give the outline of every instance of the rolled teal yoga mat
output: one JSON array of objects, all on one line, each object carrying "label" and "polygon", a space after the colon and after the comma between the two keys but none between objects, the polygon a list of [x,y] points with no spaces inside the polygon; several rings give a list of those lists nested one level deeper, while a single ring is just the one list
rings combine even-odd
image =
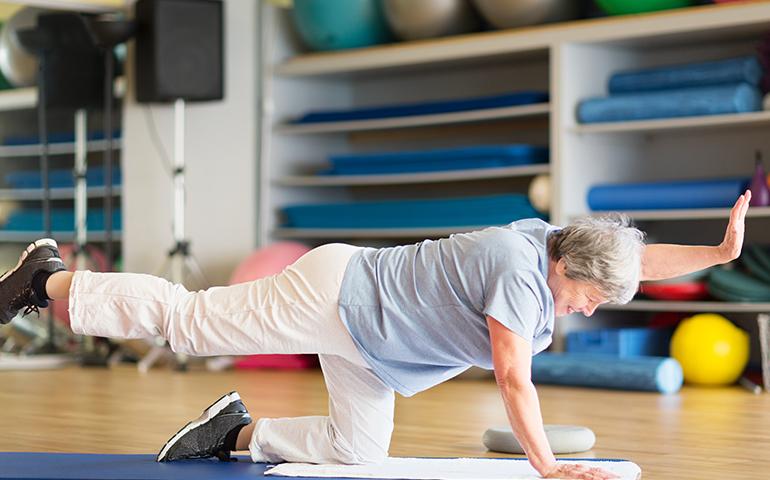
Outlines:
[{"label": "rolled teal yoga mat", "polygon": [[695,209],[700,208],[724,208],[731,207],[748,185],[749,178],[729,178],[727,179],[688,181],[658,182],[596,185],[589,190],[587,201],[590,209],[596,211],[629,210]]},{"label": "rolled teal yoga mat", "polygon": [[582,123],[614,122],[640,120],[742,113],[762,110],[762,94],[758,88],[747,83],[740,83],[731,85],[615,95],[606,97],[588,99],[579,103],[577,111],[577,120]]},{"label": "rolled teal yoga mat", "polygon": [[608,90],[611,95],[625,93],[699,87],[739,83],[744,82],[755,86],[759,85],[763,71],[757,56],[743,56],[721,60],[626,71],[614,73],[609,79]]}]

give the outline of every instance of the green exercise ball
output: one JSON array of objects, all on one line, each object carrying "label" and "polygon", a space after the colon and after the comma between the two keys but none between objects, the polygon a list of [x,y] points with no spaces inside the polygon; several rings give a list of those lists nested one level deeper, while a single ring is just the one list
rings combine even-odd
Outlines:
[{"label": "green exercise ball", "polygon": [[619,15],[643,13],[678,8],[689,6],[693,4],[694,0],[596,0],[597,5],[609,15]]},{"label": "green exercise ball", "polygon": [[383,11],[383,6],[381,0],[295,0],[293,4],[293,16],[294,23],[300,35],[306,44],[313,50],[338,50],[370,46],[388,42],[392,39]]}]

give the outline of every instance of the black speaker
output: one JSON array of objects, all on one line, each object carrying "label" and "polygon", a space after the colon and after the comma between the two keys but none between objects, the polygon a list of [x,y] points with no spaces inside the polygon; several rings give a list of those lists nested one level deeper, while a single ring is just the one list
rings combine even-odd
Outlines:
[{"label": "black speaker", "polygon": [[136,81],[138,102],[166,102],[178,99],[194,101],[220,100],[224,97],[223,58],[223,3],[219,0],[138,0],[135,5],[137,34],[136,41]]},{"label": "black speaker", "polygon": [[42,76],[42,87],[45,91],[45,106],[52,108],[91,108],[101,106],[104,100],[104,83],[105,57],[103,51],[97,47],[88,28],[87,19],[81,15],[69,13],[40,14],[37,20],[37,28],[19,31],[19,38],[26,48],[37,53],[43,63]]}]

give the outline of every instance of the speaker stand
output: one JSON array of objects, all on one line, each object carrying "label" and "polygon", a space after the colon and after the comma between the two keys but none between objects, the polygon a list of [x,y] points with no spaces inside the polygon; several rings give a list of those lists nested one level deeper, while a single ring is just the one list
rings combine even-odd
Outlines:
[{"label": "speaker stand", "polygon": [[[185,154],[184,150],[185,130],[185,100],[177,99],[174,103],[174,157],[173,166],[174,200],[173,228],[174,246],[168,253],[165,261],[159,270],[158,275],[164,277],[177,284],[181,284],[193,289],[203,289],[209,285],[202,270],[190,251],[190,243],[185,236]],[[157,360],[172,353],[163,339],[156,339],[155,345],[141,360],[138,365],[140,371],[147,372]],[[175,354],[177,370],[187,370],[187,356],[183,354]]]}]

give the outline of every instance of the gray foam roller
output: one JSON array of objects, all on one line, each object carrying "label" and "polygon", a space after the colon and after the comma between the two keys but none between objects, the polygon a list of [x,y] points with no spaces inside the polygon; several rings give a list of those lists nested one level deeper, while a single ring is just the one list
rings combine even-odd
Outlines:
[{"label": "gray foam roller", "polygon": [[[594,432],[586,427],[570,425],[545,425],[545,430],[548,441],[554,454],[562,454],[583,452],[593,448],[596,438]],[[524,454],[523,450],[509,427],[489,428],[483,435],[483,443],[489,450],[498,452]]]}]

